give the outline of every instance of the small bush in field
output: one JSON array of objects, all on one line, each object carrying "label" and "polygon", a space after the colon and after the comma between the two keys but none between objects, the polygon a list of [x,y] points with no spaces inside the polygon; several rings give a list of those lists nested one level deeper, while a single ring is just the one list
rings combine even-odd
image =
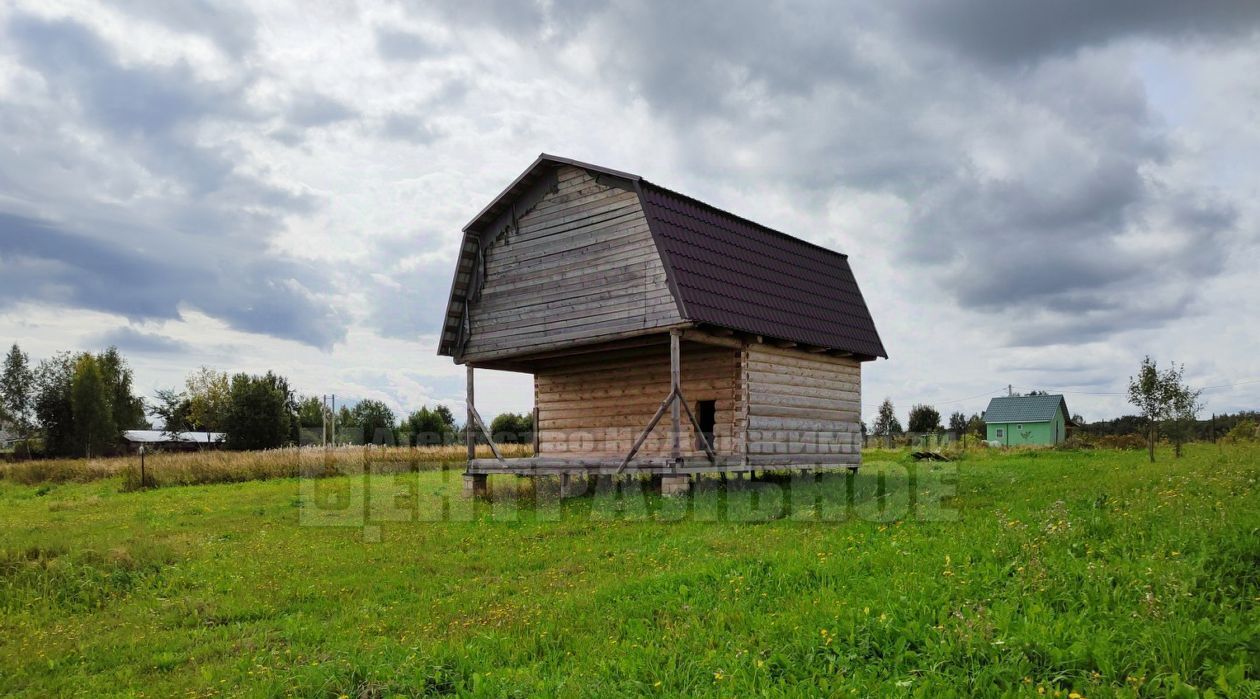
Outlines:
[{"label": "small bush in field", "polygon": [[1095,445],[1099,448],[1107,449],[1130,450],[1139,450],[1147,448],[1146,440],[1140,435],[1134,434],[1126,434],[1124,435],[1105,435],[1098,437],[1095,441]]},{"label": "small bush in field", "polygon": [[1057,449],[1064,450],[1071,450],[1092,449],[1096,446],[1095,441],[1086,435],[1077,434],[1073,434],[1056,446]]},{"label": "small bush in field", "polygon": [[1223,438],[1228,443],[1241,443],[1253,441],[1257,440],[1258,430],[1258,426],[1253,420],[1245,419],[1237,423]]}]

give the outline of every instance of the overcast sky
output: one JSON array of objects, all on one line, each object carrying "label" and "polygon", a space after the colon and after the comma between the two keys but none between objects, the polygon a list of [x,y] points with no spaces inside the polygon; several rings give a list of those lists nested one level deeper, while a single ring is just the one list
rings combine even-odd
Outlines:
[{"label": "overcast sky", "polygon": [[[37,359],[62,349],[97,350],[116,344],[131,361],[141,393],[179,384],[194,366],[285,373],[300,392],[384,400],[400,411],[436,402],[462,406],[462,370],[434,352],[461,227],[542,151],[618,168],[848,254],[891,358],[864,365],[864,418],[888,395],[903,417],[914,401],[975,413],[1007,386],[1065,391],[1070,409],[1092,420],[1128,411],[1121,393],[1143,354],[1186,363],[1187,375],[1206,391],[1208,412],[1260,407],[1260,168],[1260,2],[965,0],[958,2],[641,3],[497,2],[405,3],[39,2],[0,4],[0,342],[17,341]],[[486,372],[478,392],[483,415],[532,407],[530,377]]]}]

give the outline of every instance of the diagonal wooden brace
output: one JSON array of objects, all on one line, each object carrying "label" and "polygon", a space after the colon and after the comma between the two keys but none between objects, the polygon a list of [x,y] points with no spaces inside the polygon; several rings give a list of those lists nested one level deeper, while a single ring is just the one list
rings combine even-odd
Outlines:
[{"label": "diagonal wooden brace", "polygon": [[678,397],[678,393],[676,389],[671,391],[661,404],[657,411],[646,427],[636,440],[623,461],[617,469],[616,473],[621,473],[637,453],[652,431],[673,403]]},{"label": "diagonal wooden brace", "polygon": [[681,404],[692,424],[711,463],[716,464],[716,454],[714,449],[710,443],[708,437],[703,431],[697,419],[690,408],[681,391],[677,391],[677,399]]},{"label": "diagonal wooden brace", "polygon": [[483,420],[475,408],[470,405],[469,412],[485,437],[495,457],[501,462],[505,462],[504,458],[495,444],[488,429]]}]

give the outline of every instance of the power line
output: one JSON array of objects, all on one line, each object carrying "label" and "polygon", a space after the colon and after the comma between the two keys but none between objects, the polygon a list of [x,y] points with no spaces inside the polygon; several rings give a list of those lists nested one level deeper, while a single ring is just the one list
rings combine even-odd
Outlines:
[{"label": "power line", "polygon": [[[1003,393],[1007,391],[1007,387],[1003,387],[996,390],[986,392],[967,397],[943,401],[935,401],[932,405],[946,405],[965,401],[992,395],[999,393]],[[881,403],[865,403],[864,406],[876,406],[882,404],[882,400]],[[898,402],[904,402],[899,399]]]},{"label": "power line", "polygon": [[1000,388],[996,390],[957,399],[946,401],[939,401],[940,404],[950,404],[992,395],[996,393],[1001,393],[1007,390],[1006,388]]},{"label": "power line", "polygon": [[1227,388],[1245,385],[1260,383],[1260,379],[1250,379],[1248,380],[1241,381],[1228,384],[1222,384],[1220,385],[1203,387],[1201,390],[1210,390],[1222,388]]},{"label": "power line", "polygon": [[1092,392],[1072,391],[1060,389],[1051,388],[1047,389],[1039,389],[1054,393],[1078,395],[1103,396],[1121,396],[1125,395],[1124,393],[1114,392]]}]

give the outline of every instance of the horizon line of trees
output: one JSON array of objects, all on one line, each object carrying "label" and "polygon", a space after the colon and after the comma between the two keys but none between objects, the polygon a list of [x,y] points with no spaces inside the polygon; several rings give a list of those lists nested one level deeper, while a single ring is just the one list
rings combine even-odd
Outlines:
[{"label": "horizon line of trees", "polygon": [[[0,422],[16,432],[21,455],[33,456],[32,442],[38,441],[42,455],[62,457],[107,455],[121,451],[124,430],[153,428],[147,417],[157,417],[167,432],[223,432],[229,449],[265,449],[304,444],[374,444],[408,446],[435,446],[463,442],[465,426],[459,425],[447,405],[424,406],[400,419],[382,400],[366,399],[339,409],[334,417],[317,396],[298,396],[286,378],[270,371],[258,376],[242,372],[232,374],[202,366],[188,375],[182,389],[158,389],[151,403],[133,393],[133,372],[116,346],[100,352],[60,352],[33,365],[29,357],[15,342],[6,354],[0,372]],[[1154,459],[1154,443],[1163,435],[1173,443],[1179,457],[1183,442],[1215,439],[1226,434],[1254,435],[1260,412],[1244,411],[1201,419],[1201,392],[1184,381],[1184,365],[1173,364],[1162,371],[1148,355],[1130,380],[1128,398],[1141,413],[1088,423],[1078,414],[1073,416],[1080,434],[1094,437],[1142,434]],[[982,413],[951,412],[944,427],[941,413],[930,404],[913,404],[903,429],[891,399],[885,398],[870,426],[861,424],[862,433],[880,437],[947,432],[984,438],[986,429]],[[489,428],[497,443],[528,443],[533,441],[533,414],[502,413],[493,419]],[[476,434],[476,442],[485,443],[484,435]],[[1046,394],[1037,390],[1025,395]]]},{"label": "horizon line of trees", "polygon": [[[226,434],[226,448],[237,450],[266,449],[305,444],[374,444],[408,446],[433,446],[463,442],[463,429],[447,405],[424,406],[400,419],[382,400],[365,399],[339,409],[334,419],[318,396],[298,396],[285,377],[270,371],[260,375],[241,372],[233,374],[203,366],[189,373],[182,387],[158,389],[150,402],[133,393],[133,372],[116,346],[101,352],[62,352],[34,364],[15,342],[6,354],[0,372],[0,423],[16,433],[19,456],[93,457],[117,454],[123,450],[122,432],[135,429],[154,429],[149,417],[159,420],[165,432],[220,432]],[[494,418],[490,428],[497,442],[508,443],[533,442],[533,415],[505,413]]]},{"label": "horizon line of trees", "polygon": [[[1244,410],[1234,414],[1213,414],[1209,420],[1198,417],[1205,407],[1201,399],[1202,391],[1189,385],[1184,378],[1184,365],[1173,363],[1161,371],[1155,360],[1148,355],[1140,363],[1138,373],[1130,377],[1127,394],[1129,403],[1139,409],[1139,414],[1088,423],[1078,414],[1071,416],[1080,434],[1091,436],[1141,435],[1146,442],[1150,460],[1155,461],[1155,446],[1162,435],[1173,444],[1175,457],[1180,458],[1183,444],[1190,441],[1215,441],[1222,437],[1251,440],[1259,437],[1260,412]],[[891,399],[886,398],[881,404],[869,430],[862,424],[863,433],[886,438],[911,433],[939,433],[947,431],[960,435],[986,436],[986,425],[982,414],[967,416],[960,411],[950,414],[948,430],[941,426],[941,414],[931,405],[915,404],[908,415],[908,429],[903,430]],[[1023,395],[1050,395],[1045,391],[1036,390]]]}]

